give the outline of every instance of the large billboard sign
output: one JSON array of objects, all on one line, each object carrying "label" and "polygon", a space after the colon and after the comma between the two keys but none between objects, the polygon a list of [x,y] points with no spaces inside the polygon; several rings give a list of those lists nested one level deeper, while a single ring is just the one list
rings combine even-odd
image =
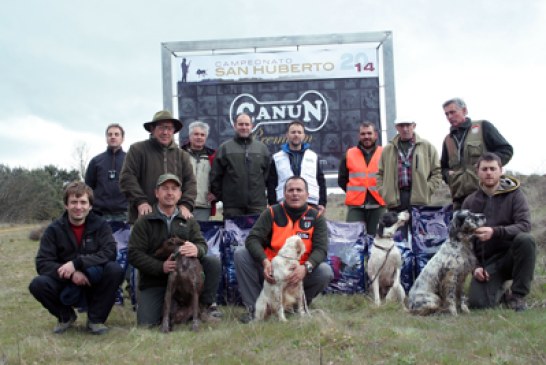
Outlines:
[{"label": "large billboard sign", "polygon": [[171,66],[170,73],[173,107],[185,125],[179,135],[180,143],[185,143],[188,135],[187,125],[197,119],[209,124],[210,130],[207,144],[214,148],[234,135],[233,126],[236,115],[242,112],[250,114],[254,121],[253,136],[266,144],[272,153],[279,150],[281,144],[286,143],[285,132],[289,122],[297,118],[305,124],[306,140],[319,155],[325,172],[337,171],[339,162],[347,148],[358,143],[358,124],[365,120],[374,122],[380,131],[384,123],[385,93],[381,90],[382,70],[380,47],[376,44],[353,42],[349,44],[324,44],[306,47],[299,44],[273,51],[257,47],[222,53],[198,52],[189,45],[174,53],[170,50]]}]

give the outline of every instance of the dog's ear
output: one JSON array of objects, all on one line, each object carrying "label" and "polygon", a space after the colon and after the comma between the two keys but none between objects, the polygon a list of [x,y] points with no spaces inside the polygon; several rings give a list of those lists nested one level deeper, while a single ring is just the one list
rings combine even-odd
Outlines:
[{"label": "dog's ear", "polygon": [[464,221],[468,216],[470,212],[468,211],[470,210],[457,210],[459,211],[455,211],[453,216],[453,220],[452,224],[457,227],[461,227],[461,226],[464,222]]},{"label": "dog's ear", "polygon": [[387,227],[391,227],[398,222],[398,213],[394,212],[386,212],[382,217],[380,221]]}]

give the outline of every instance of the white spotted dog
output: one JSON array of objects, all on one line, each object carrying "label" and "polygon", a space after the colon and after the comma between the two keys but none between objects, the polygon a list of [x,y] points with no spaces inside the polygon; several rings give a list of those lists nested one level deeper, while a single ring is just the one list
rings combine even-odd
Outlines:
[{"label": "white spotted dog", "polygon": [[383,215],[379,223],[376,235],[373,243],[368,261],[367,273],[370,281],[375,303],[378,307],[383,299],[390,301],[394,300],[403,303],[405,298],[405,292],[400,282],[400,277],[402,262],[400,250],[397,248],[393,239],[394,235],[398,229],[408,222],[410,216],[407,210],[399,213],[393,212],[388,212]]},{"label": "white spotted dog", "polygon": [[274,285],[265,280],[263,288],[256,302],[255,311],[255,320],[263,320],[272,314],[276,314],[280,321],[287,321],[285,314],[285,310],[292,311],[296,305],[298,313],[303,316],[308,313],[306,305],[302,281],[294,285],[288,285],[286,282],[287,277],[291,274],[298,265],[301,257],[305,251],[305,245],[299,236],[295,235],[288,238],[283,246],[272,260],[273,276],[275,280]]},{"label": "white spotted dog", "polygon": [[439,250],[430,260],[417,278],[408,295],[408,309],[412,314],[423,315],[438,313],[449,313],[455,316],[460,312],[469,313],[463,294],[465,279],[475,266],[477,260],[473,251],[474,231],[485,224],[486,220],[484,214],[476,214],[466,210],[455,211],[450,226],[448,240],[442,244]]}]

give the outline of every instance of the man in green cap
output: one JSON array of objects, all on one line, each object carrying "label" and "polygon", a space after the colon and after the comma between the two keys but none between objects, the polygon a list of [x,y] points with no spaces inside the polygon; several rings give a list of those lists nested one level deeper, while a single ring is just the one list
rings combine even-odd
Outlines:
[{"label": "man in green cap", "polygon": [[176,269],[176,261],[169,258],[165,260],[155,257],[154,253],[163,243],[168,238],[177,237],[185,241],[184,245],[180,246],[179,253],[185,256],[198,258],[203,268],[205,279],[203,291],[200,297],[200,302],[202,306],[208,309],[208,314],[215,317],[222,316],[215,306],[211,306],[214,302],[221,275],[221,263],[219,257],[206,255],[208,247],[197,222],[193,217],[187,218],[182,217],[177,204],[182,195],[180,178],[173,174],[162,174],[157,180],[155,190],[157,201],[151,213],[140,217],[134,225],[129,242],[128,259],[131,264],[139,270],[139,291],[137,311],[137,324],[152,326],[160,323],[164,299],[169,273]]},{"label": "man in green cap", "polygon": [[174,118],[169,111],[164,110],[156,113],[151,121],[144,123],[144,129],[150,133],[150,139],[132,144],[127,154],[120,176],[120,187],[129,202],[129,223],[133,224],[137,218],[152,212],[152,206],[157,202],[155,192],[156,183],[159,176],[168,173],[174,174],[180,179],[182,193],[177,205],[181,215],[186,219],[191,218],[197,193],[196,182],[189,155],[178,147],[174,140],[174,136],[182,127],[181,121]]}]

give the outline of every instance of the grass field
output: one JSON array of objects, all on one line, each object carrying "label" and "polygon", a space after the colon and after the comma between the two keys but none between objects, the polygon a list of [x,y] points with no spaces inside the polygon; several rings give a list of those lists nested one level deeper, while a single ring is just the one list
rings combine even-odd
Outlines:
[{"label": "grass field", "polygon": [[221,307],[226,315],[220,324],[204,325],[199,333],[191,333],[186,326],[177,326],[172,333],[165,335],[154,329],[136,328],[134,312],[128,307],[115,306],[107,324],[112,328],[105,336],[92,336],[84,331],[85,314],[80,315],[75,328],[62,335],[51,334],[56,320],[28,293],[28,284],[35,274],[34,259],[38,243],[27,239],[31,226],[1,226],[0,231],[0,278],[0,364],[269,364],[546,364],[546,265],[543,254],[537,264],[536,277],[529,301],[534,307],[522,313],[504,309],[477,311],[457,317],[439,316],[424,318],[412,316],[396,305],[389,305],[378,308],[364,295],[347,296],[333,295],[319,297],[312,305],[312,317],[304,319],[290,317],[287,325],[272,321],[243,325],[236,320],[243,310],[239,307]]}]

